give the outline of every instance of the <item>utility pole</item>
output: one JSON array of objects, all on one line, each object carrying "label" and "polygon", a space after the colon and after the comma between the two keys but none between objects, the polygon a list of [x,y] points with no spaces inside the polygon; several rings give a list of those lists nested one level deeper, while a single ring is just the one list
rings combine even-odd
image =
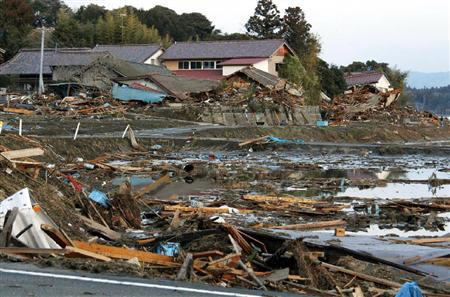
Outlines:
[{"label": "utility pole", "polygon": [[45,28],[43,20],[39,15],[39,12],[37,13],[38,17],[38,22],[40,22],[42,32],[41,39],[40,67],[39,76],[39,80],[38,95],[42,95],[45,91],[44,85],[43,74],[44,51],[45,39]]}]

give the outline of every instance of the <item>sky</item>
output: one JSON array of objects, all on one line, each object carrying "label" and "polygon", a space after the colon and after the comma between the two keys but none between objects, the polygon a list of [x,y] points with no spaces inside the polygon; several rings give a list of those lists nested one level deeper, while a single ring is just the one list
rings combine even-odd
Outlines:
[{"label": "sky", "polygon": [[[403,70],[425,72],[441,72],[450,71],[450,0],[379,0],[375,1],[363,0],[273,0],[281,11],[290,6],[299,6],[304,10],[307,19],[312,25],[312,29],[320,38],[322,45],[321,57],[328,62],[337,65],[347,65],[354,61],[365,61],[373,59],[380,62],[386,62]],[[160,5],[171,8],[178,13],[193,12],[199,12],[208,17],[218,29],[228,33],[238,32],[245,33],[244,26],[248,19],[252,15],[258,0],[65,0],[64,2],[73,8],[92,3],[104,6],[110,9],[128,5],[140,8],[150,9],[156,5]]]}]

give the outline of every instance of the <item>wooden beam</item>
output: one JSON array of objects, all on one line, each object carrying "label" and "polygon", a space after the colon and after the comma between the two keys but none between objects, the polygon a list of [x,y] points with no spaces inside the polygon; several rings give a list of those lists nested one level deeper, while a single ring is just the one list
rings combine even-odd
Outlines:
[{"label": "wooden beam", "polygon": [[11,108],[3,107],[3,110],[4,112],[15,113],[27,115],[31,115],[35,113],[34,112],[30,110],[19,108]]},{"label": "wooden beam", "polygon": [[111,240],[116,241],[120,239],[121,238],[121,234],[106,227],[86,217],[79,215],[78,216],[84,223],[88,228],[93,230],[101,234],[105,237]]},{"label": "wooden beam", "polygon": [[30,157],[41,156],[45,153],[43,149],[39,148],[30,148],[32,149],[27,149],[17,150],[2,152],[1,155],[7,159],[10,160],[21,158],[26,158]]},{"label": "wooden beam", "polygon": [[331,271],[336,271],[355,276],[361,279],[371,282],[390,287],[399,288],[403,285],[402,284],[388,280],[379,278],[365,274],[357,272],[337,266],[323,262],[320,262],[320,265],[324,267],[329,269]]},{"label": "wooden beam", "polygon": [[176,280],[180,281],[183,280],[187,280],[191,278],[193,267],[193,255],[192,253],[188,253],[176,277]]},{"label": "wooden beam", "polygon": [[276,229],[287,230],[312,230],[317,229],[332,228],[346,225],[346,222],[343,220],[334,220],[332,221],[326,221],[318,222],[303,224],[299,224],[280,226],[276,226],[270,228]]},{"label": "wooden beam", "polygon": [[0,247],[8,247],[12,233],[12,230],[14,222],[18,214],[19,210],[16,206],[12,210],[8,210],[5,216],[4,223],[2,231],[0,235]]},{"label": "wooden beam", "polygon": [[42,255],[61,254],[65,254],[67,251],[63,249],[48,249],[30,248],[26,248],[20,247],[22,248],[16,247],[2,247],[4,248],[0,248],[0,253],[7,254],[11,254],[32,255]]},{"label": "wooden beam", "polygon": [[437,243],[446,242],[450,242],[450,237],[440,237],[438,238],[427,238],[412,240],[408,240],[405,242],[416,244],[420,244]]},{"label": "wooden beam", "polygon": [[[169,206],[164,206],[164,210],[167,211],[174,211],[189,212],[210,213],[208,214],[221,213],[229,213],[229,208],[221,207],[187,207],[181,206],[175,205],[177,206],[173,206],[167,205]],[[238,208],[239,213],[250,213],[254,212],[253,210],[239,209]]]},{"label": "wooden beam", "polygon": [[153,183],[146,186],[133,193],[137,197],[139,197],[145,194],[150,193],[158,189],[164,185],[167,184],[171,183],[171,178],[169,175],[165,175],[157,180]]},{"label": "wooden beam", "polygon": [[141,262],[163,265],[171,265],[176,264],[173,257],[165,256],[153,253],[142,251],[124,248],[115,247],[104,245],[84,242],[82,241],[74,241],[75,247],[112,258],[117,259],[128,260],[136,257]]}]

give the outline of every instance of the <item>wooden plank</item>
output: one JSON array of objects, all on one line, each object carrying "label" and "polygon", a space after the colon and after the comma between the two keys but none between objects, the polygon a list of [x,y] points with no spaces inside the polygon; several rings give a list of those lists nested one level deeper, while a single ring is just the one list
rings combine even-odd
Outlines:
[{"label": "wooden plank", "polygon": [[105,262],[109,262],[113,260],[112,259],[103,255],[93,252],[75,247],[67,246],[65,249],[67,253],[65,255],[66,257],[83,258],[90,258],[101,261]]},{"label": "wooden plank", "polygon": [[239,148],[240,147],[252,144],[261,142],[266,140],[267,136],[262,136],[264,137],[261,137],[249,140],[246,141],[238,144]]},{"label": "wooden plank", "polygon": [[436,265],[445,266],[450,267],[450,258],[437,258],[430,260],[427,261],[425,262],[431,264]]},{"label": "wooden plank", "polygon": [[318,222],[303,224],[299,224],[280,226],[276,226],[270,228],[276,229],[287,230],[308,230],[319,229],[337,227],[346,225],[346,222],[343,220],[334,220],[332,221],[326,221]]},{"label": "wooden plank", "polygon": [[224,255],[224,253],[220,251],[216,250],[212,251],[209,251],[193,253],[194,260],[195,258],[210,257],[216,256],[223,257]]},{"label": "wooden plank", "polygon": [[138,197],[139,197],[143,195],[154,191],[166,184],[172,183],[171,182],[171,178],[169,175],[165,175],[157,180],[153,183],[146,186],[133,193],[135,195]]},{"label": "wooden plank", "polygon": [[153,253],[130,249],[124,248],[115,247],[93,243],[89,243],[81,241],[74,241],[75,247],[88,251],[106,256],[111,258],[118,259],[128,260],[136,257],[141,262],[164,265],[169,265],[176,264],[173,257],[165,256]]},{"label": "wooden plank", "polygon": [[30,110],[18,108],[10,108],[4,107],[3,110],[4,112],[15,113],[27,115],[31,115],[35,113],[34,112]]},{"label": "wooden plank", "polygon": [[121,234],[106,227],[86,217],[79,215],[78,216],[84,223],[88,228],[93,230],[101,234],[105,237],[111,240],[116,241],[120,239],[121,238]]},{"label": "wooden plank", "polygon": [[21,158],[26,158],[30,157],[41,156],[45,153],[43,149],[39,148],[30,148],[32,149],[27,149],[17,150],[2,152],[1,155],[7,159],[9,160]]},{"label": "wooden plank", "polygon": [[50,225],[46,224],[42,224],[41,226],[41,230],[43,231],[58,244],[62,248],[64,248],[68,246],[73,246],[70,239],[68,238],[56,228]]},{"label": "wooden plank", "polygon": [[412,240],[410,240],[404,241],[408,243],[419,244],[438,243],[446,242],[450,242],[450,237],[441,237],[437,238],[427,238]]},{"label": "wooden plank", "polygon": [[18,214],[19,210],[16,206],[12,210],[8,210],[5,216],[4,223],[2,231],[0,235],[0,247],[8,247],[12,233],[12,230],[14,222]]}]

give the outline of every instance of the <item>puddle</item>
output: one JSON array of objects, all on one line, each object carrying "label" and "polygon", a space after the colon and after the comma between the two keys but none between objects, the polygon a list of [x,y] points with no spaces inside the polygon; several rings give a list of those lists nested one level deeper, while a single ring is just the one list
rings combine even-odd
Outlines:
[{"label": "puddle", "polygon": [[112,180],[112,184],[116,186],[120,185],[127,181],[129,182],[132,187],[136,187],[150,184],[154,182],[154,180],[152,178],[143,176],[139,176],[133,175],[134,176],[122,177],[117,177]]},{"label": "puddle", "polygon": [[419,198],[450,197],[450,185],[445,185],[437,187],[431,187],[426,184],[422,184],[412,183],[408,184],[398,183],[387,183],[386,186],[367,189],[360,189],[356,187],[352,187],[348,188],[344,191],[337,194],[338,197],[351,197],[365,199],[417,199]]},{"label": "puddle", "polygon": [[383,236],[390,235],[394,234],[400,237],[410,237],[425,236],[429,237],[436,236],[442,236],[446,235],[450,233],[450,222],[448,222],[445,227],[445,230],[441,231],[431,231],[423,229],[418,230],[414,231],[405,231],[398,228],[380,228],[379,225],[374,224],[372,225],[364,231],[352,232],[346,232],[347,234],[352,235],[362,235]]}]

